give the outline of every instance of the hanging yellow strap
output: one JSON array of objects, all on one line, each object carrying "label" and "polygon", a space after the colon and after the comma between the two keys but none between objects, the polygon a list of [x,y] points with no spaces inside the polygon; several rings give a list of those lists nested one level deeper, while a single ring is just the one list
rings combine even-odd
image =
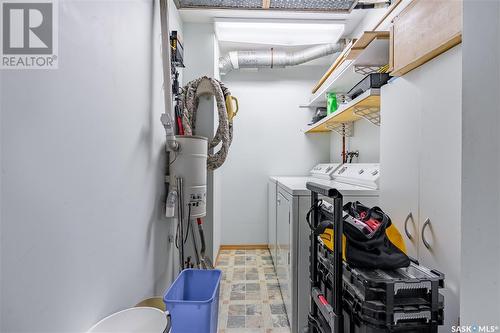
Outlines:
[{"label": "hanging yellow strap", "polygon": [[[233,118],[237,115],[239,108],[238,100],[236,97],[229,95],[227,95],[225,100],[226,104],[226,108],[228,116],[228,120],[231,122]],[[234,101],[235,103],[232,102]]]}]

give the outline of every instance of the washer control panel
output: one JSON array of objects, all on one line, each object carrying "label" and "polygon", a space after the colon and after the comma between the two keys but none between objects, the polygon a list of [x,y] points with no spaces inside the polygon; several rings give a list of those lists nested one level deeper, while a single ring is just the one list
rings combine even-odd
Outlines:
[{"label": "washer control panel", "polygon": [[353,164],[346,163],[336,170],[332,176],[334,180],[339,182],[362,186],[374,189],[378,189],[380,174],[380,168],[378,163],[351,163]]},{"label": "washer control panel", "polygon": [[333,179],[333,173],[338,169],[341,164],[339,163],[323,163],[315,166],[310,172],[311,177],[330,180],[328,179]]}]

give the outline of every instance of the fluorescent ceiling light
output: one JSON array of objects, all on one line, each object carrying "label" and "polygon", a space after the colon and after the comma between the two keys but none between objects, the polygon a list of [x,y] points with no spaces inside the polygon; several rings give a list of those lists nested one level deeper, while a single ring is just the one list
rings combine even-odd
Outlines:
[{"label": "fluorescent ceiling light", "polygon": [[215,30],[218,40],[224,42],[234,42],[275,45],[291,46],[300,45],[309,45],[331,43],[336,43],[344,31],[344,25],[337,23],[300,23],[278,22],[246,21],[215,21]]}]

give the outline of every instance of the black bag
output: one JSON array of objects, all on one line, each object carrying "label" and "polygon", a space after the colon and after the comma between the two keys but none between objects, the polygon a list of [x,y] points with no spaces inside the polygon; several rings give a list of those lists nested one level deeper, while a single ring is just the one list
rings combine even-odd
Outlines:
[{"label": "black bag", "polygon": [[347,263],[354,267],[366,268],[383,269],[390,270],[410,266],[410,258],[405,254],[390,241],[386,234],[386,230],[392,223],[388,215],[386,214],[378,207],[369,208],[358,202],[349,202],[342,208],[352,217],[365,221],[373,219],[381,223],[372,235],[368,236],[350,223],[344,222],[344,234],[346,237],[346,259]]}]

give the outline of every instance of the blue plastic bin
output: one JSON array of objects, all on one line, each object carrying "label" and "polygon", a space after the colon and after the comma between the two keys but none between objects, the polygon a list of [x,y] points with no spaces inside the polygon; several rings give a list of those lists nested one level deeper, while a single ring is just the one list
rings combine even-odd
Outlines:
[{"label": "blue plastic bin", "polygon": [[217,333],[218,312],[219,300],[219,287],[222,272],[219,270],[208,270],[184,269],[179,275],[167,291],[164,297],[164,301],[167,309],[171,314],[172,328],[172,333]]}]

